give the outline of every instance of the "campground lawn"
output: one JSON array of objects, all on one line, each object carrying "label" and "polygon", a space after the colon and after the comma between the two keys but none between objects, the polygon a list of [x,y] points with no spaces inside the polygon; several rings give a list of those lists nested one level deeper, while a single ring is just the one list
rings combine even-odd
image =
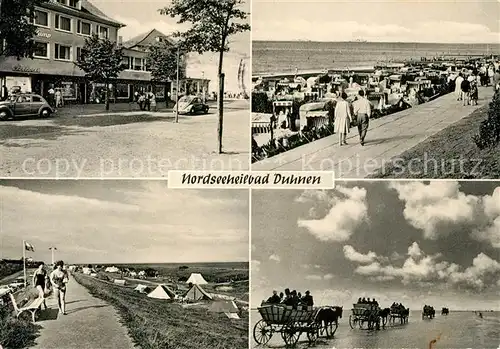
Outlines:
[{"label": "campground lawn", "polygon": [[88,289],[92,295],[111,304],[118,310],[122,322],[128,329],[130,335],[135,343],[142,349],[167,349],[171,348],[182,349],[198,348],[203,349],[242,349],[248,347],[248,328],[249,318],[247,310],[242,312],[240,320],[230,320],[224,314],[212,313],[205,309],[196,307],[184,308],[180,305],[163,300],[159,300],[148,298],[143,294],[138,293],[129,288],[118,286],[78,273],[73,273],[72,277],[79,283]]},{"label": "campground lawn", "polygon": [[400,155],[397,159],[392,161],[389,165],[373,174],[370,178],[398,178],[433,179],[445,178],[462,179],[497,179],[500,173],[500,144],[490,148],[480,150],[473,141],[473,137],[479,133],[480,123],[488,117],[488,105],[484,105],[469,116],[450,126]]}]

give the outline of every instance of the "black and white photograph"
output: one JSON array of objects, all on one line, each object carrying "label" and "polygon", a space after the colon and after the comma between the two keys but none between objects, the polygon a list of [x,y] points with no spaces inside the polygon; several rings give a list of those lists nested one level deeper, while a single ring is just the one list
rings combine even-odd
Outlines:
[{"label": "black and white photograph", "polygon": [[252,0],[252,169],[283,171],[335,171],[337,178],[498,179],[500,171],[498,156],[500,104],[498,91],[500,82],[500,2],[493,0],[465,1],[392,1],[360,0],[351,2],[327,0],[323,1]]},{"label": "black and white photograph", "polygon": [[282,348],[286,347],[309,348],[453,348],[496,349],[500,342],[500,234],[500,182],[407,181],[338,182],[335,189],[319,191],[309,190],[252,190],[252,205],[251,310],[251,348]]},{"label": "black and white photograph", "polygon": [[164,181],[24,180],[0,180],[0,347],[7,349],[147,348],[248,349],[249,299],[249,190],[170,190]]},{"label": "black and white photograph", "polygon": [[250,161],[249,143],[250,30],[250,2],[243,0],[181,0],[151,1],[87,0],[5,0],[0,3],[0,98],[0,150],[2,157],[0,177],[99,177],[119,177],[156,178],[167,177],[168,170],[248,170]]}]

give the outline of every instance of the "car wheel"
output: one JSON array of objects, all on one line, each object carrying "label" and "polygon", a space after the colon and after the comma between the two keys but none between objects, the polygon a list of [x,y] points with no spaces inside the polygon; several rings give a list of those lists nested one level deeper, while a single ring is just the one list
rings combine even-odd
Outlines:
[{"label": "car wheel", "polygon": [[208,114],[209,109],[210,108],[206,107],[204,109],[204,114]]},{"label": "car wheel", "polygon": [[46,108],[42,109],[40,113],[40,117],[45,118],[46,118],[50,117],[51,113],[50,109]]},{"label": "car wheel", "polygon": [[4,121],[5,120],[9,119],[10,117],[10,112],[7,110],[1,110],[0,113],[0,120]]}]

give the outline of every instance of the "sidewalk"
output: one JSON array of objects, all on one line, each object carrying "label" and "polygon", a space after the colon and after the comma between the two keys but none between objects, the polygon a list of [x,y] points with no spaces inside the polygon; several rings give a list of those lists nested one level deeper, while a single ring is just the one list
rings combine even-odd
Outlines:
[{"label": "sidewalk", "polygon": [[48,310],[42,310],[40,320],[36,322],[43,327],[36,341],[35,349],[83,349],[110,348],[131,349],[135,347],[126,330],[119,322],[118,316],[113,307],[90,295],[88,291],[74,280],[69,281],[66,298],[67,304],[66,309],[67,315],[58,314],[56,301],[52,296],[47,301]]},{"label": "sidewalk", "polygon": [[338,143],[338,135],[336,134],[285,152],[271,158],[252,164],[252,170],[257,171],[335,171],[336,178],[365,178],[377,170],[394,161],[396,157],[411,148],[450,125],[469,115],[477,109],[490,102],[494,92],[491,87],[484,87],[479,89],[479,97],[478,106],[464,106],[457,100],[453,92],[430,102],[393,114],[377,119],[371,120],[364,148],[359,143],[357,128],[352,128],[347,140],[349,145],[340,147]]}]

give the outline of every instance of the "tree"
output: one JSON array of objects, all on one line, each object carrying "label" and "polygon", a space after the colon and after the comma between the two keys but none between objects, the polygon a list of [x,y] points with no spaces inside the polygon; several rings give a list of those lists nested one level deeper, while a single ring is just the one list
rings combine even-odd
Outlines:
[{"label": "tree", "polygon": [[87,78],[95,82],[100,82],[105,84],[105,109],[109,111],[109,83],[118,77],[119,73],[124,70],[123,61],[123,56],[121,48],[118,48],[115,43],[107,39],[100,39],[96,34],[85,40],[85,45],[81,50],[76,65],[85,72]]},{"label": "tree", "polygon": [[219,114],[218,119],[218,152],[222,154],[223,114],[223,107],[224,85],[223,63],[224,53],[229,51],[228,38],[233,35],[242,32],[250,30],[250,26],[246,21],[248,14],[240,8],[245,0],[172,0],[171,5],[159,10],[161,14],[168,15],[172,17],[178,17],[178,24],[191,23],[191,28],[184,32],[178,32],[173,35],[181,38],[185,45],[190,51],[197,52],[201,54],[205,52],[219,52],[218,73],[219,81],[218,106]]},{"label": "tree", "polygon": [[14,56],[18,58],[27,57],[31,58],[33,56],[34,44],[33,38],[37,31],[37,27],[33,24],[35,5],[39,6],[48,0],[0,0],[0,56]]},{"label": "tree", "polygon": [[[166,85],[168,81],[172,81],[177,79],[177,64],[181,48],[179,45],[175,46],[170,43],[164,41],[160,44],[151,46],[148,52],[147,60],[149,63],[149,69],[151,73],[153,81],[164,83]],[[179,69],[179,79],[184,78],[184,69]],[[179,95],[179,91],[177,91],[177,95]]]}]

